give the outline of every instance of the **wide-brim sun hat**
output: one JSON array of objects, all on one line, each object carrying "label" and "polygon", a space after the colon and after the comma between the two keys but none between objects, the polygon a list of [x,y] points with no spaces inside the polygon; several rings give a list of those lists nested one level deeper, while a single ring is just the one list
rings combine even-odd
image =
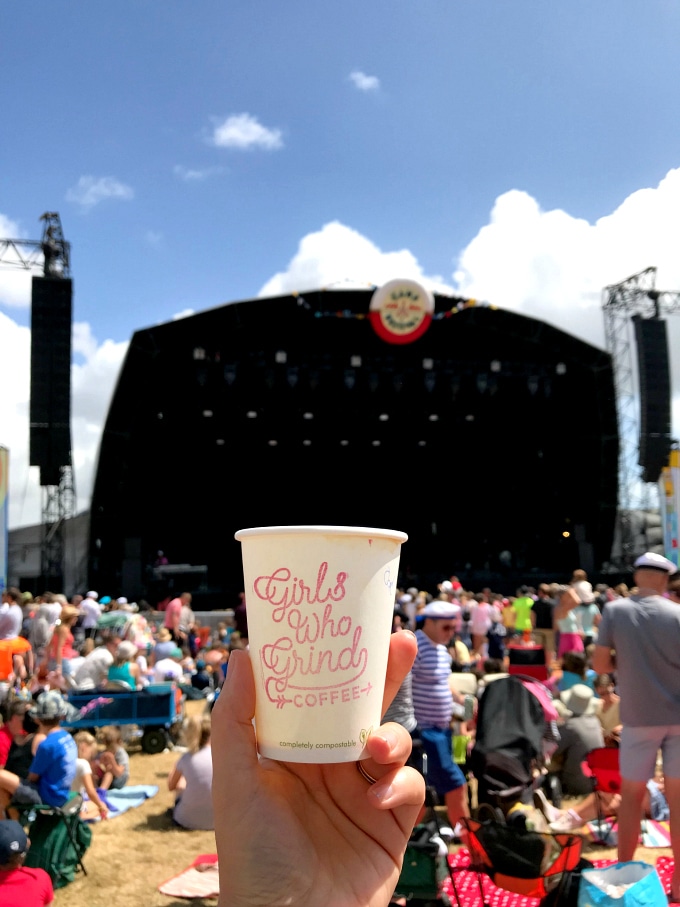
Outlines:
[{"label": "wide-brim sun hat", "polygon": [[579,716],[596,714],[599,708],[599,701],[595,697],[594,690],[586,684],[578,683],[560,694],[560,699],[570,716]]}]

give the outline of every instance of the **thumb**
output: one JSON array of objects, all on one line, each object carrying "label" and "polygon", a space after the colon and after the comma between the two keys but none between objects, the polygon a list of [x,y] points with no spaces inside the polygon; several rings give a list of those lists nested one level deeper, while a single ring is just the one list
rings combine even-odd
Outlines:
[{"label": "thumb", "polygon": [[223,777],[228,783],[230,777],[233,788],[233,772],[253,771],[257,766],[258,760],[254,727],[252,721],[255,709],[255,689],[251,663],[249,653],[243,650],[237,650],[230,655],[226,679],[212,711],[211,722],[212,728],[211,732],[214,769],[214,779],[218,781]]}]

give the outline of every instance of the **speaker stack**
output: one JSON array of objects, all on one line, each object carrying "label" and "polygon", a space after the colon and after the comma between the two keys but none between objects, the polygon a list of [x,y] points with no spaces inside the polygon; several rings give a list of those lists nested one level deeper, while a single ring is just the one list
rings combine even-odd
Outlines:
[{"label": "speaker stack", "polygon": [[658,482],[662,468],[667,465],[671,447],[671,404],[670,371],[666,322],[659,318],[643,318],[635,315],[633,319],[637,348],[637,356],[640,396],[639,464],[642,469],[642,479],[646,482]]},{"label": "speaker stack", "polygon": [[71,336],[72,314],[72,281],[66,278],[33,276],[32,281],[31,335],[31,369],[29,459],[30,465],[40,467],[40,484],[44,486],[60,485],[60,467],[71,465]]}]

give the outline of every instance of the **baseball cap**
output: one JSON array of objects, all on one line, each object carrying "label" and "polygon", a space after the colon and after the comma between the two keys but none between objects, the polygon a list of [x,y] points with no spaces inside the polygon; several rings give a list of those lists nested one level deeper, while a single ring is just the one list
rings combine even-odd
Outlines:
[{"label": "baseball cap", "polygon": [[0,820],[0,865],[7,864],[13,856],[26,853],[28,846],[28,838],[23,828],[19,822],[12,820]]},{"label": "baseball cap", "polygon": [[647,552],[637,558],[633,565],[636,569],[641,568],[657,570],[672,575],[677,572],[677,568],[675,564],[664,556],[654,552]]},{"label": "baseball cap", "polygon": [[421,612],[419,616],[426,618],[437,619],[452,619],[458,616],[460,612],[460,606],[441,601],[429,603]]},{"label": "baseball cap", "polygon": [[29,715],[33,718],[38,720],[47,719],[45,720],[63,719],[74,720],[80,717],[80,711],[73,706],[56,690],[50,690],[42,693],[36,703],[29,710]]}]

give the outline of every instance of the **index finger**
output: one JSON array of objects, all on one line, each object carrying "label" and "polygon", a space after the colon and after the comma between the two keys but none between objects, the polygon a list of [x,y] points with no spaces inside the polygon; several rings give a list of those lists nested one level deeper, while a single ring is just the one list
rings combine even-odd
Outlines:
[{"label": "index finger", "polygon": [[384,714],[391,703],[412,666],[417,652],[417,643],[415,635],[409,630],[403,630],[391,634],[384,694],[382,706],[382,714]]}]

